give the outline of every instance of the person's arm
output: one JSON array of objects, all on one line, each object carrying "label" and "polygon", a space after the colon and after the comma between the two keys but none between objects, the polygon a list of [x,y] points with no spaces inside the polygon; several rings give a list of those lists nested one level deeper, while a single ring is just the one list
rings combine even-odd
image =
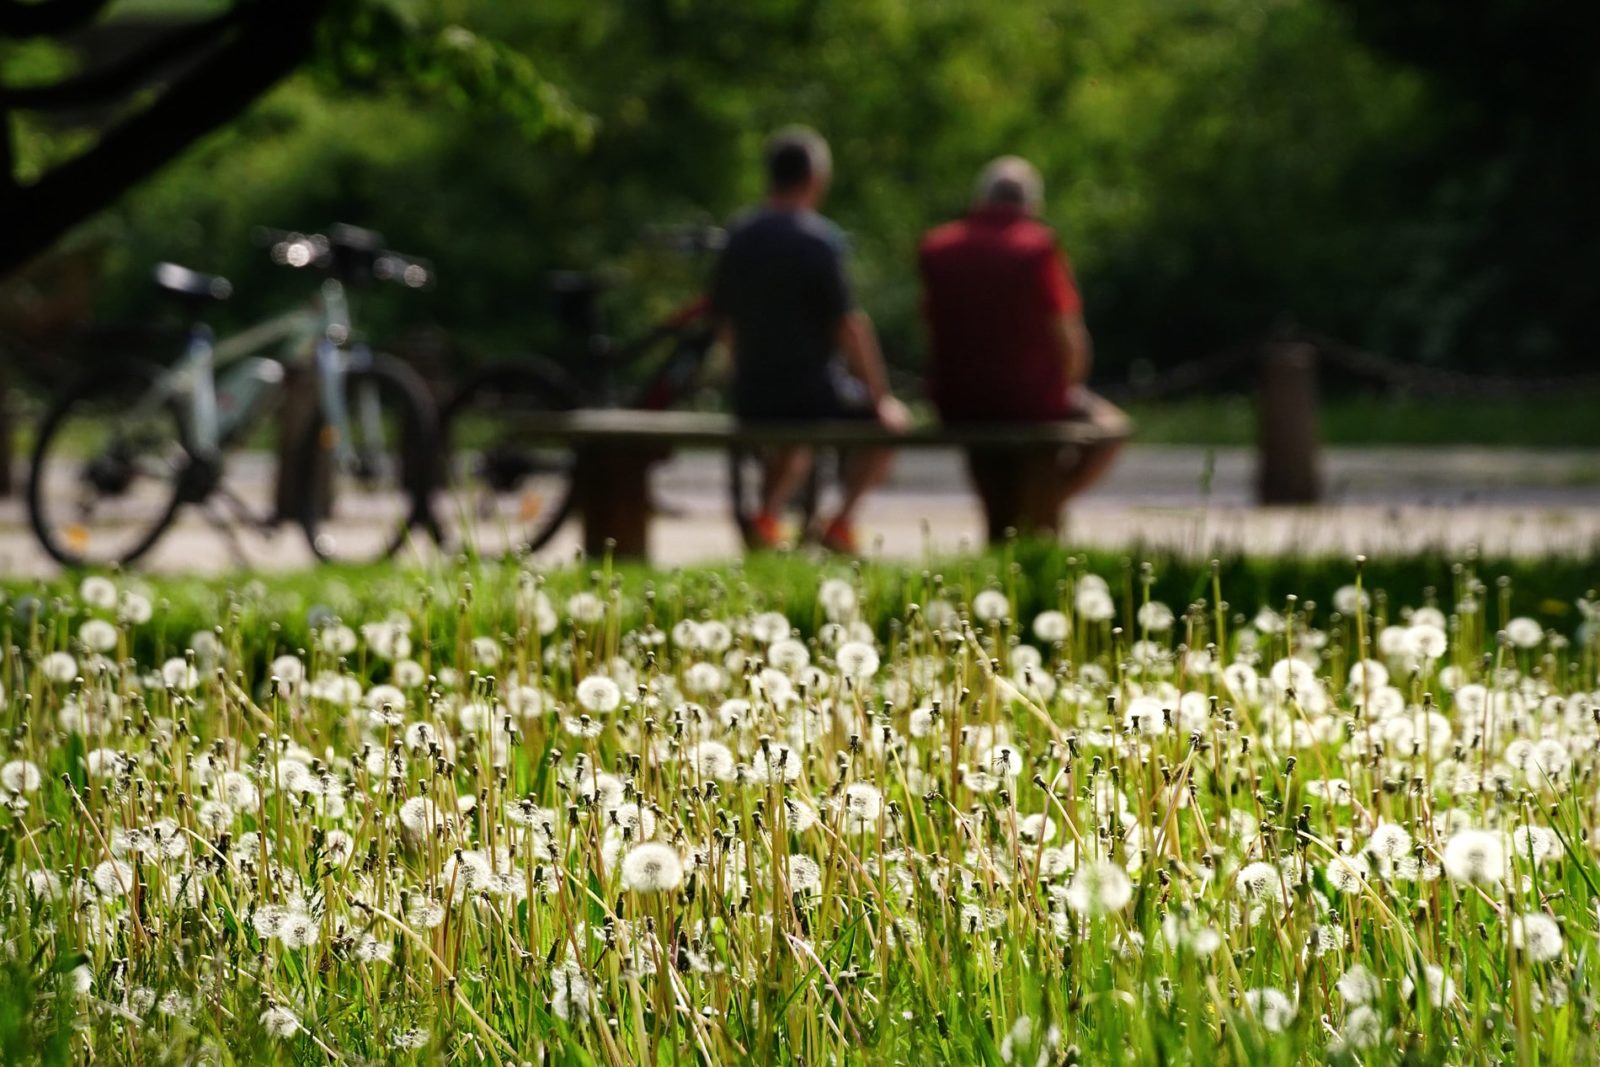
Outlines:
[{"label": "person's arm", "polygon": [[842,316],[838,326],[836,342],[852,375],[864,384],[874,405],[890,395],[885,368],[873,324],[864,311],[855,308]]},{"label": "person's arm", "polygon": [[1069,385],[1077,386],[1086,383],[1092,368],[1093,352],[1092,340],[1081,313],[1075,313],[1060,315],[1055,321],[1055,332],[1060,356]]},{"label": "person's arm", "polygon": [[837,332],[837,344],[845,360],[848,369],[866,388],[877,419],[888,428],[898,430],[908,427],[910,420],[908,409],[890,392],[886,370],[874,327],[869,317],[859,309],[853,309],[841,317]]},{"label": "person's arm", "polygon": [[1045,302],[1054,316],[1054,339],[1069,388],[1079,386],[1087,382],[1092,364],[1092,342],[1082,314],[1082,301],[1064,257],[1055,248],[1049,248],[1040,260],[1042,288]]}]

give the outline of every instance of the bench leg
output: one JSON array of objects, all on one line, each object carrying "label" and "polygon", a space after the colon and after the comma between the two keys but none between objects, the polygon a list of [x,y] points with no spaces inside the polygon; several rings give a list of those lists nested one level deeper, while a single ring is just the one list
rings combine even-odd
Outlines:
[{"label": "bench leg", "polygon": [[608,540],[614,542],[613,553],[616,558],[644,559],[647,555],[648,498],[648,472],[652,457],[650,451],[619,445],[593,445],[579,450],[574,471],[576,502],[582,519],[584,551],[593,559],[605,554]]}]

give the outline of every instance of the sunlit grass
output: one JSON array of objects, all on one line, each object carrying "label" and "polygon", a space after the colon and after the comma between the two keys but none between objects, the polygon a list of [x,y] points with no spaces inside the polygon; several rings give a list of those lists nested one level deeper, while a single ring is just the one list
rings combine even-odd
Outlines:
[{"label": "sunlit grass", "polygon": [[742,568],[669,573],[591,564],[543,574],[461,563],[428,574],[374,568],[268,580],[150,582],[117,576],[7,589],[0,705],[9,749],[0,760],[0,1055],[8,1062],[450,1062],[1358,1063],[1593,1062],[1600,641],[1589,560],[1546,564],[1239,560],[1213,567],[1018,548],[919,568],[764,558]]}]

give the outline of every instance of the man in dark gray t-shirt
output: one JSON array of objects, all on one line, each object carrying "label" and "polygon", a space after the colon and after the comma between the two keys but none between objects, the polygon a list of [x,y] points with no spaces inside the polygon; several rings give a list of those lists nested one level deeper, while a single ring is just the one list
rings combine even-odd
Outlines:
[{"label": "man in dark gray t-shirt", "polygon": [[[767,202],[736,219],[712,280],[712,303],[733,358],[733,408],[742,419],[793,422],[867,417],[899,430],[908,423],[905,407],[891,395],[870,319],[854,305],[844,268],[845,240],[836,226],[816,212],[831,178],[831,160],[826,143],[813,131],[797,128],[778,132],[767,144],[766,163],[769,188]],[[892,454],[886,449],[869,449],[853,454],[846,466],[843,504],[833,520],[806,534],[839,551],[855,553],[854,512],[865,492],[885,477]],[[808,448],[779,448],[768,461],[762,508],[755,520],[756,537],[773,547],[785,539],[777,517],[808,471],[813,458]]]}]

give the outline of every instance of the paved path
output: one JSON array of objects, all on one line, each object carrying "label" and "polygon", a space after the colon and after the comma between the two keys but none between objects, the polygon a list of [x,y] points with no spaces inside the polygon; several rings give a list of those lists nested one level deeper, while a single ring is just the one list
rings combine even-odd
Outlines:
[{"label": "paved path", "polygon": [[[1179,550],[1199,556],[1228,551],[1370,554],[1435,547],[1458,553],[1473,545],[1495,554],[1586,553],[1600,551],[1600,450],[1543,451],[1463,448],[1331,449],[1326,454],[1327,503],[1316,507],[1261,509],[1252,506],[1253,450],[1132,445],[1107,481],[1082,498],[1072,511],[1066,536],[1075,545]],[[951,452],[904,453],[891,484],[872,498],[863,515],[863,530],[881,554],[901,558],[952,552],[979,542],[980,514],[964,483],[960,458]],[[682,454],[656,471],[655,492],[668,512],[652,528],[652,558],[666,565],[733,558],[740,546],[726,512],[723,460],[715,454]],[[239,565],[226,540],[192,514],[170,532],[144,564],[151,570],[217,572]],[[19,500],[0,501],[0,574],[47,574],[53,567],[33,543]],[[272,539],[241,533],[244,563],[273,570],[306,566],[311,559],[297,528],[284,528]],[[249,496],[265,492],[266,457],[244,456],[234,463],[233,480]],[[542,555],[551,560],[570,558],[577,550],[577,532],[569,526]]]}]

